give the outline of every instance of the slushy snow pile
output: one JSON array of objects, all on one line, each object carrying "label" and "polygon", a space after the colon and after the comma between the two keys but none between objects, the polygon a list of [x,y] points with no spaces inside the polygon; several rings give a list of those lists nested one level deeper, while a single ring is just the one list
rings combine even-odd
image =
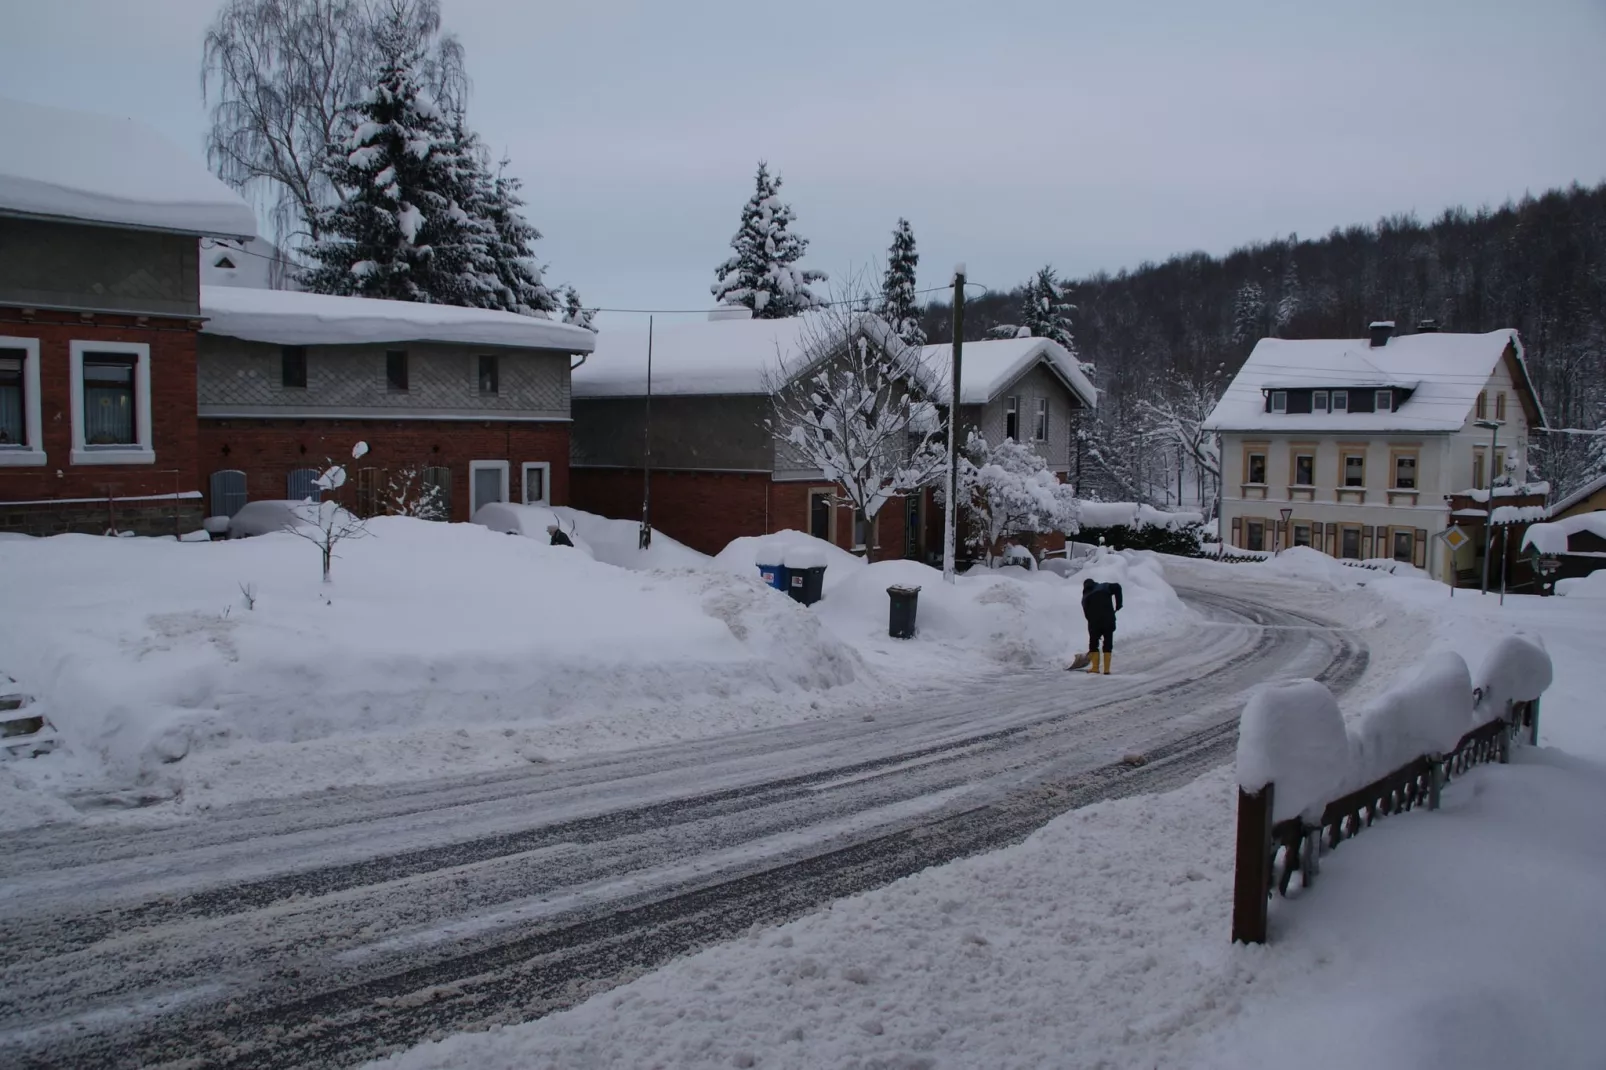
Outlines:
[{"label": "slushy snow pile", "polygon": [[[296,791],[307,749],[338,751],[356,737],[480,731],[487,761],[520,762],[515,732],[576,719],[636,720],[648,739],[749,726],[764,703],[789,702],[809,717],[810,696],[841,688],[863,700],[878,692],[859,655],[825,629],[811,612],[748,578],[713,570],[637,573],[596,562],[570,549],[467,525],[383,517],[369,522],[370,536],[339,544],[331,584],[321,584],[318,548],[287,532],[197,546],[165,540],[70,536],[0,541],[0,573],[8,578],[0,618],[3,669],[36,698],[62,735],[66,761],[89,762],[82,774],[161,795],[181,792],[198,761],[243,745],[302,749],[281,754],[275,790]],[[375,776],[442,775],[446,768],[377,770]],[[37,759],[24,774],[40,776],[54,760]]]}]

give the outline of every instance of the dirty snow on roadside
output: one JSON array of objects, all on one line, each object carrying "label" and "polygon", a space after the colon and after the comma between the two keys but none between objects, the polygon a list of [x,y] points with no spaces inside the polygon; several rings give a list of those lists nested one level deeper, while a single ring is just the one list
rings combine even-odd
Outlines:
[{"label": "dirty snow on roadside", "polygon": [[1313,1067],[1595,1068],[1606,1045],[1606,938],[1598,907],[1606,898],[1606,843],[1595,828],[1606,803],[1606,739],[1597,702],[1599,652],[1606,649],[1606,602],[1510,598],[1505,609],[1415,578],[1301,565],[1297,558],[1273,568],[1188,563],[1174,571],[1236,569],[1245,588],[1274,588],[1390,638],[1383,681],[1349,696],[1355,704],[1401,678],[1427,648],[1457,649],[1475,666],[1501,633],[1535,634],[1555,659],[1555,681],[1543,702],[1543,738],[1564,747],[1519,748],[1510,766],[1481,767],[1448,786],[1441,812],[1420,811],[1384,820],[1332,854],[1313,890],[1273,903],[1271,945],[1251,948],[1228,944],[1236,789],[1231,769],[1218,770],[1173,793],[1100,803],[1057,819],[1019,846],[936,868],[798,920],[695,955],[572,1009],[525,1025],[447,1038],[372,1065],[390,1070],[757,1066],[782,1068],[1281,1067],[1291,1051]]}]

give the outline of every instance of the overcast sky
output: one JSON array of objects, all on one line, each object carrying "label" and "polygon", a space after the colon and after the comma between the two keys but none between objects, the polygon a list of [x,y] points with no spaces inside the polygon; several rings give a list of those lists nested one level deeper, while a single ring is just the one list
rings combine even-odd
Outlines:
[{"label": "overcast sky", "polygon": [[[1606,180],[1606,0],[1164,3],[835,0],[775,4],[718,0],[442,0],[446,25],[464,41],[473,88],[469,120],[523,177],[550,281],[576,283],[588,303],[625,307],[706,307],[714,266],[724,257],[760,157],[780,172],[811,248],[805,263],[840,276],[880,262],[898,216],[910,218],[921,250],[921,286],[942,285],[960,260],[975,281],[1005,289],[1045,262],[1071,276],[1293,233],[1305,236],[1407,210],[1428,218],[1449,204],[1491,204],[1559,185]],[[40,0],[9,5],[0,39],[0,96],[135,115],[199,153],[206,117],[198,83],[201,42],[218,0]]]}]

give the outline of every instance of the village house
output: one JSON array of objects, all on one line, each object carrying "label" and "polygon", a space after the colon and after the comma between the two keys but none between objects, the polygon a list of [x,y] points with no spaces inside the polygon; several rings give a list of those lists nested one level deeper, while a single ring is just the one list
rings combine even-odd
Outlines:
[{"label": "village house", "polygon": [[[1512,522],[1527,520],[1526,510],[1542,507],[1548,486],[1526,481],[1530,429],[1544,426],[1542,411],[1527,371],[1520,339],[1512,329],[1476,334],[1441,333],[1427,324],[1414,335],[1395,336],[1391,322],[1376,322],[1366,339],[1260,340],[1205,424],[1222,439],[1222,528],[1227,546],[1254,552],[1306,545],[1346,560],[1381,558],[1410,563],[1445,581],[1478,582],[1482,572],[1486,518],[1504,505]],[[1470,536],[1458,551],[1432,537],[1454,523]],[[1522,532],[1516,531],[1510,548],[1514,554]]]},{"label": "village house", "polygon": [[132,120],[0,100],[0,460],[0,529],[39,534],[117,530],[175,534],[200,528],[203,500],[197,477],[196,347],[201,325],[199,243],[210,236],[251,240],[257,229],[250,207],[195,160],[149,128]]},{"label": "village house", "polygon": [[198,361],[198,459],[208,490],[209,516],[231,516],[246,500],[318,497],[313,481],[330,461],[346,461],[358,440],[370,447],[359,463],[350,464],[355,491],[348,504],[364,516],[386,511],[406,485],[433,488],[445,519],[466,521],[487,502],[568,503],[571,363],[591,352],[596,336],[589,330],[554,320],[493,310],[241,287],[204,286],[201,295],[202,329]]},{"label": "village house", "polygon": [[1540,554],[1548,558],[1548,577],[1553,580],[1578,578],[1606,568],[1606,473],[1602,473],[1552,504],[1545,522],[1531,524],[1524,537],[1521,548],[1525,555]]}]

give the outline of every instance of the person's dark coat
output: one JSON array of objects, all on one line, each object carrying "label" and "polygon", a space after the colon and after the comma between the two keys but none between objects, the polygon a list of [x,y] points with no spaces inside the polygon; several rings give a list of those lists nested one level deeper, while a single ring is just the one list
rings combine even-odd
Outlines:
[{"label": "person's dark coat", "polygon": [[572,541],[567,534],[560,529],[552,531],[550,538],[550,544],[553,546],[573,546]]},{"label": "person's dark coat", "polygon": [[1082,601],[1082,607],[1090,629],[1102,632],[1115,630],[1116,614],[1123,606],[1122,589],[1118,583],[1098,583],[1090,578],[1084,581]]}]

